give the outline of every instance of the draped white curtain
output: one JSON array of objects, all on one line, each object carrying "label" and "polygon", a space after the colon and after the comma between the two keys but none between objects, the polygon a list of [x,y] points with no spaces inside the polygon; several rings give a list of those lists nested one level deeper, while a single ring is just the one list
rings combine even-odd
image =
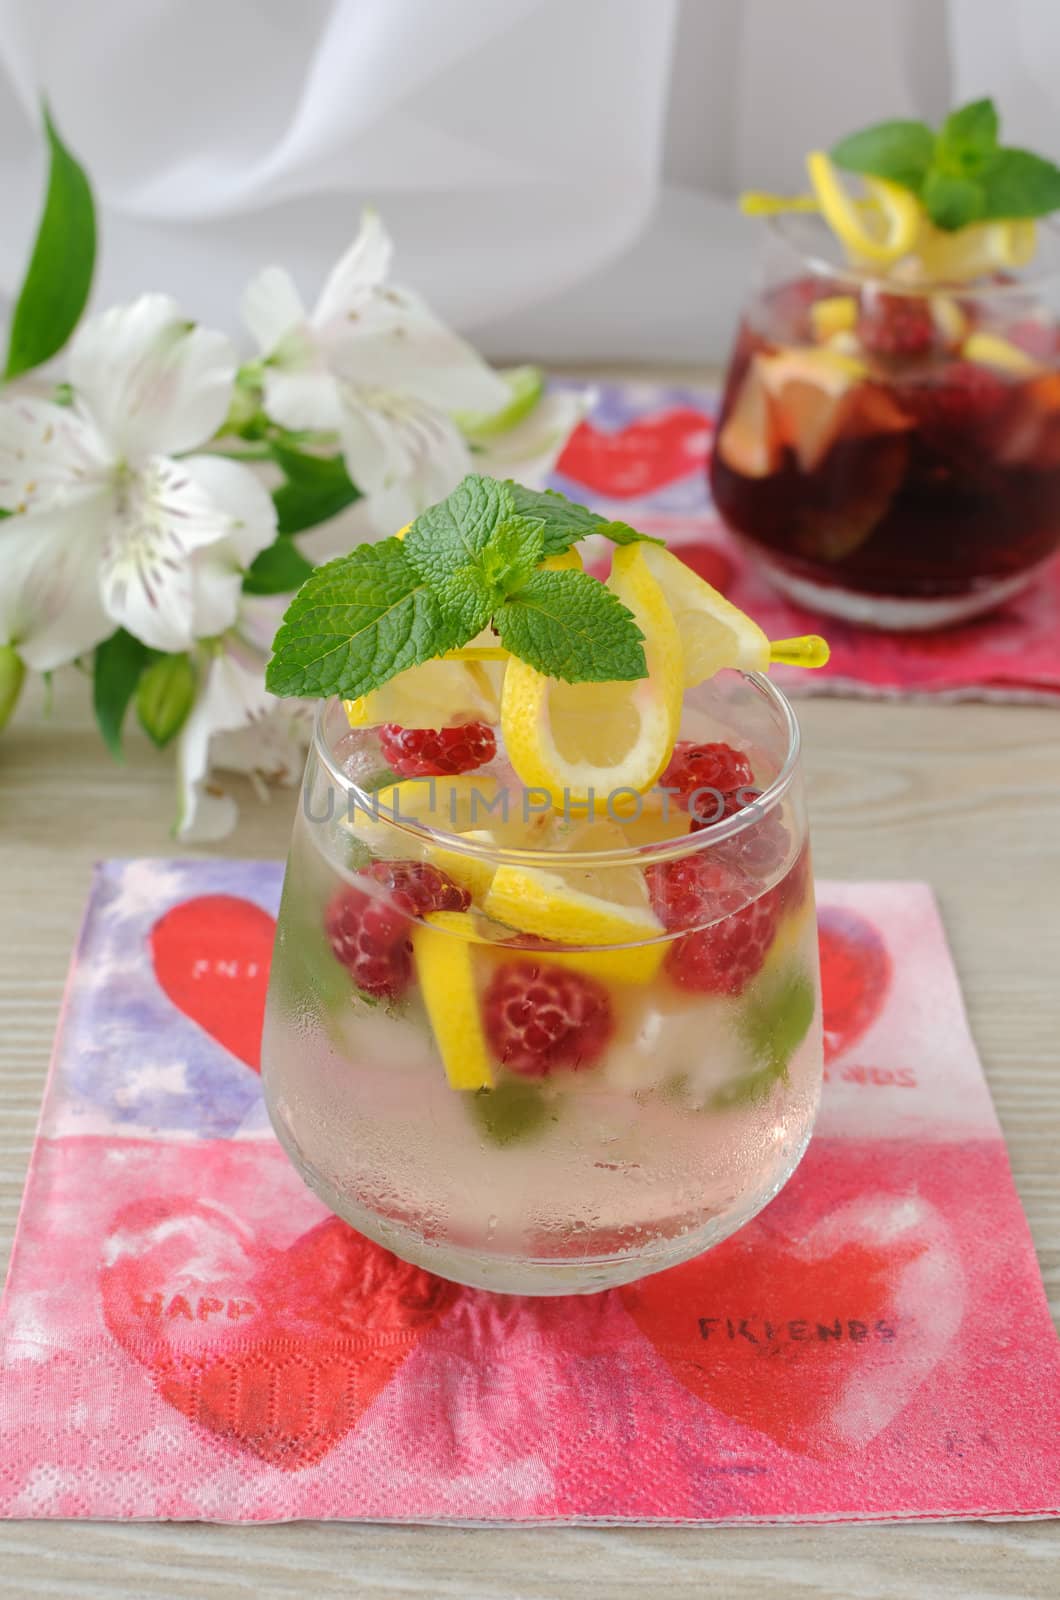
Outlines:
[{"label": "draped white curtain", "polygon": [[753,260],[756,232],[733,205],[741,187],[800,187],[802,151],[874,118],[903,114],[938,119],[950,103],[991,92],[1001,102],[1006,139],[1060,155],[1060,8],[1056,0],[696,0],[0,0],[0,311],[17,282],[39,202],[42,166],[37,107],[41,93],[93,178],[102,209],[102,253],[95,297],[97,306],[152,288],[171,290],[195,317],[232,329],[239,292],[254,268],[274,260],[287,263],[308,293],[352,234],[361,204],[374,201],[397,240],[399,274],[495,356],[553,359],[710,359],[723,353]]}]

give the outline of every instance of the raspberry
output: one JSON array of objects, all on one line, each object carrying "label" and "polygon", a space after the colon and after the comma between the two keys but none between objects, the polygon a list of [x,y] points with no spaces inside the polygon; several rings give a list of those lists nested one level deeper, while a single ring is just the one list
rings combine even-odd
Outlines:
[{"label": "raspberry", "polygon": [[748,886],[742,874],[727,863],[714,859],[710,851],[702,854],[649,865],[645,873],[653,909],[668,931],[686,930],[737,910],[746,903]]},{"label": "raspberry", "polygon": [[371,997],[399,999],[408,987],[412,974],[412,947],[406,918],[396,905],[349,887],[343,887],[332,898],[325,915],[325,930],[335,957],[348,969],[357,988]]},{"label": "raspberry", "polygon": [[447,776],[471,771],[489,762],[496,755],[496,737],[490,725],[475,721],[441,729],[404,728],[396,724],[383,724],[380,729],[380,740],[384,756],[394,772],[403,777]]},{"label": "raspberry", "polygon": [[370,877],[386,889],[397,906],[412,916],[422,916],[434,911],[465,911],[471,903],[471,893],[458,885],[442,870],[431,864],[413,860],[377,861],[364,868],[363,875]]},{"label": "raspberry", "polygon": [[916,296],[872,292],[863,301],[856,332],[864,347],[877,356],[904,358],[924,354],[932,348],[936,339],[936,329],[928,302]]},{"label": "raspberry", "polygon": [[[691,857],[649,867],[646,872],[654,910],[669,930],[695,928],[674,941],[667,954],[664,966],[676,986],[713,994],[739,994],[762,967],[782,908],[776,889],[747,904],[748,880],[728,863],[703,857]],[[715,918],[711,926],[696,928],[696,924]]]},{"label": "raspberry", "polygon": [[705,826],[731,811],[717,812],[717,796],[706,793],[696,796],[696,790],[714,790],[724,797],[754,784],[753,772],[746,757],[729,745],[723,742],[700,744],[690,741],[679,741],[675,746],[669,764],[659,780],[659,787],[676,791],[676,802],[684,809],[691,809],[695,818],[693,826]]},{"label": "raspberry", "polygon": [[775,932],[780,909],[775,889],[710,927],[687,934],[675,941],[667,954],[665,965],[672,981],[679,987],[714,994],[739,995],[761,969]]},{"label": "raspberry", "polygon": [[950,434],[987,420],[1006,402],[1010,387],[995,373],[984,367],[968,361],[956,361],[947,364],[932,382],[904,385],[898,397],[902,406],[913,415],[919,428],[928,436],[933,431]]},{"label": "raspberry", "polygon": [[607,1045],[614,1025],[608,992],[599,982],[571,970],[524,961],[500,967],[492,979],[483,998],[486,1035],[495,1056],[510,1072],[529,1077],[543,1077],[558,1069],[581,1070],[596,1062]]}]

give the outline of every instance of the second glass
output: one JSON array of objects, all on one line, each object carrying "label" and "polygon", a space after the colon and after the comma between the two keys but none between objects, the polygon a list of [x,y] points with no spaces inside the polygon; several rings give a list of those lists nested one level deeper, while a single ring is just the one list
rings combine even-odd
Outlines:
[{"label": "second glass", "polygon": [[936,628],[990,610],[1025,586],[1060,544],[1060,354],[1056,322],[1060,251],[1054,229],[1040,227],[1039,259],[1026,282],[1007,275],[959,286],[918,286],[856,273],[836,260],[837,243],[819,217],[795,216],[773,221],[762,286],[747,309],[732,355],[711,466],[712,488],[719,512],[780,590],[813,609],[872,626],[902,630]]}]

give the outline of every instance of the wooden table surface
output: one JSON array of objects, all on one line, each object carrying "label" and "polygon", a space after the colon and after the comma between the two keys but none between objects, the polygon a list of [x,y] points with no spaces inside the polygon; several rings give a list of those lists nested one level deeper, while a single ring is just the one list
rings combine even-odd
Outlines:
[{"label": "wooden table surface", "polygon": [[[203,1525],[24,1522],[0,1525],[0,1593],[16,1596],[299,1597],[452,1597],[456,1600],[563,1600],[589,1591],[603,1600],[646,1600],[666,1590],[680,1596],[868,1597],[1051,1597],[1060,1593],[1060,1533],[1056,1523],[948,1524],[899,1527],[507,1530],[308,1523],[240,1528]],[[819,699],[802,705],[816,864],[822,876],[924,878],[936,888],[1055,1315],[1060,1308],[1060,1070],[1060,711],[1018,706],[879,704]],[[67,963],[96,857],[171,854],[172,762],[133,737],[126,768],[113,766],[88,721],[83,684],[71,673],[49,721],[39,721],[28,703],[0,742],[0,1175],[0,1232],[4,1264],[14,1227]],[[240,830],[225,848],[244,857],[278,857],[284,853],[294,794],[284,791],[262,806],[244,786]]]}]

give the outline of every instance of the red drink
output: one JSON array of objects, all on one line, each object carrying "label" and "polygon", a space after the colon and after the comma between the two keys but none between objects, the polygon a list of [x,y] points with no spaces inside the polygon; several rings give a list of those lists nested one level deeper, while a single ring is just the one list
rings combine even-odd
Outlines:
[{"label": "red drink", "polygon": [[908,290],[863,280],[803,276],[769,290],[753,305],[740,331],[731,361],[711,472],[713,494],[725,522],[752,546],[780,588],[820,610],[885,627],[932,627],[986,611],[1021,588],[1060,544],[1060,368],[1055,324],[1024,286],[1014,283],[944,291]]}]

